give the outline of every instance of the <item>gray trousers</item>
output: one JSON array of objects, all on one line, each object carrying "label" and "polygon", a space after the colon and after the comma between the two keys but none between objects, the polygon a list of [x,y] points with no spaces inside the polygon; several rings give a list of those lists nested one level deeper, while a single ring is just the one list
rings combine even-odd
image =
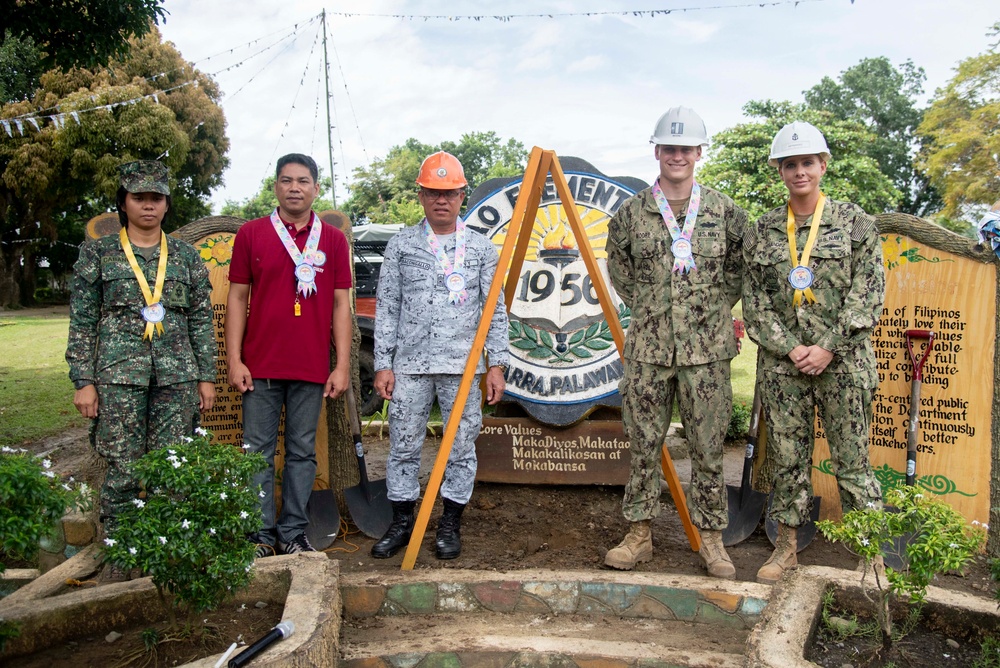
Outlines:
[{"label": "gray trousers", "polygon": [[[259,452],[266,458],[269,468],[253,477],[253,485],[260,485],[264,495],[259,501],[263,522],[258,538],[262,542],[272,544],[277,539],[286,543],[305,530],[308,524],[306,509],[314,483],[317,465],[315,451],[316,432],[323,399],[324,385],[300,381],[254,379],[254,390],[243,394],[243,422],[245,446],[248,452]],[[281,480],[282,490],[282,508],[280,517],[275,520],[276,508],[274,496],[275,469],[274,462],[282,405],[286,414],[284,429],[284,467]]]},{"label": "gray trousers", "polygon": [[[426,424],[435,396],[441,408],[444,422],[448,422],[461,380],[461,374],[395,374],[393,399],[389,406],[389,421],[390,451],[387,463],[387,495],[390,501],[415,501],[420,497],[419,473],[422,446],[426,435]],[[466,504],[472,495],[477,467],[475,445],[482,423],[480,375],[475,375],[449,457],[440,495],[457,503]]]}]

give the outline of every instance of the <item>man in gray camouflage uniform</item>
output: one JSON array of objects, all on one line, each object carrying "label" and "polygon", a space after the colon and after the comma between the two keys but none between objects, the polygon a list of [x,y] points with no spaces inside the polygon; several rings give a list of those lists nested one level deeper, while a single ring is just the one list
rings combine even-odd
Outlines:
[{"label": "man in gray camouflage uniform", "polygon": [[[779,527],[776,550],[756,575],[759,582],[774,584],[785,570],[796,565],[797,528],[810,520],[811,474],[815,411],[817,406],[825,428],[844,512],[870,505],[881,507],[881,492],[870,466],[868,450],[873,393],[878,385],[871,336],[881,314],[885,288],[880,237],[873,218],[855,204],[826,199],[819,189],[830,155],[823,135],[809,123],[796,122],[785,126],[774,138],[769,163],[777,168],[789,191],[789,204],[769,211],[747,230],[745,241],[746,276],[743,299],[747,333],[759,346],[759,380],[768,432],[768,456],[775,463],[771,515]],[[795,253],[803,256],[792,258],[788,232],[790,211],[793,218]],[[810,248],[808,239],[813,226],[815,241]]]},{"label": "man in gray camouflage uniform", "polygon": [[[424,159],[417,181],[421,187],[419,198],[426,216],[420,224],[402,230],[387,244],[377,289],[375,347],[375,390],[389,401],[390,451],[387,463],[387,495],[393,507],[393,522],[383,537],[371,547],[372,557],[388,559],[408,544],[413,529],[415,504],[420,494],[418,474],[428,415],[436,395],[445,421],[449,418],[459,387],[463,365],[470,352],[486,298],[498,264],[498,255],[490,240],[466,227],[458,217],[467,183],[459,160],[441,151]],[[482,424],[480,374],[486,372],[486,401],[492,405],[501,400],[505,385],[504,375],[508,362],[508,322],[502,292],[493,313],[485,347],[491,367],[480,360],[449,458],[441,491],[444,509],[436,533],[436,557],[450,560],[460,555],[460,517],[473,491],[477,465],[475,442]]]},{"label": "man in gray camouflage uniform", "polygon": [[[150,450],[161,448],[191,436],[198,423],[198,410],[209,410],[214,402],[217,346],[213,327],[209,275],[197,251],[191,245],[163,234],[162,222],[170,206],[168,168],[157,161],[137,161],[122,165],[117,205],[125,236],[114,234],[83,244],[71,284],[70,325],[66,357],[76,390],[73,403],[84,417],[92,418],[91,439],[98,454],[107,462],[107,472],[100,496],[101,520],[106,531],[113,529],[115,518],[140,492],[139,482],[130,470],[131,464]],[[158,284],[162,285],[159,303],[149,303],[136,273],[140,271],[153,298]],[[165,267],[159,267],[163,250],[167,252]]]},{"label": "man in gray camouflage uniform", "polygon": [[740,297],[742,269],[741,242],[747,214],[727,196],[695,183],[693,172],[708,138],[702,119],[691,109],[677,106],[660,117],[651,141],[661,171],[653,186],[627,200],[609,223],[608,264],[612,282],[620,298],[633,310],[624,352],[625,375],[620,383],[625,431],[630,441],[630,471],[623,502],[623,514],[632,525],[624,540],[606,554],[605,565],[626,570],[653,557],[650,522],[660,514],[661,451],[671,419],[675,394],[692,457],[690,504],[692,522],[702,530],[701,556],[710,575],[731,579],[736,572],[722,542],[721,530],[728,525],[727,500],[723,474],[723,447],[732,409],[730,361],[738,352],[730,311]]}]

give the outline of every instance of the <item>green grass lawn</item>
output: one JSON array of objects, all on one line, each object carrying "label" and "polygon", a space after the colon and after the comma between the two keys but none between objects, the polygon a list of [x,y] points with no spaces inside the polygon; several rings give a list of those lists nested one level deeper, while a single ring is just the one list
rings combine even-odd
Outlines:
[{"label": "green grass lawn", "polygon": [[33,315],[20,316],[16,314],[0,316],[0,425],[0,445],[12,446],[58,433],[70,427],[86,426],[86,422],[72,405],[74,389],[68,377],[68,367],[64,359],[69,323],[68,315],[43,316]]},{"label": "green grass lawn", "polygon": [[[68,368],[64,358],[69,320],[66,314],[44,315],[20,315],[16,313],[0,315],[0,445],[12,446],[59,433],[70,427],[86,426],[86,422],[72,406],[73,388],[68,378]],[[756,344],[744,337],[742,352],[732,362],[731,370],[734,401],[752,405],[756,366]],[[436,407],[430,421],[440,423],[440,411]],[[739,304],[733,314],[741,317]]]},{"label": "green grass lawn", "polygon": [[[733,388],[733,396],[734,402],[743,402],[748,406],[752,406],[756,374],[757,345],[745,335],[742,341],[742,349],[740,354],[731,361],[731,380]],[[733,317],[743,319],[742,302],[739,302],[733,309]]]}]

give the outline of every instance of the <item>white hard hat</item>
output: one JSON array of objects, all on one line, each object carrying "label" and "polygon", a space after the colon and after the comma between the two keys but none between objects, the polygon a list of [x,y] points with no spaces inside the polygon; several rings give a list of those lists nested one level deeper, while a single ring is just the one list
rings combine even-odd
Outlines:
[{"label": "white hard hat", "polygon": [[650,143],[657,145],[693,146],[708,146],[708,141],[706,127],[703,120],[693,109],[685,107],[675,107],[670,109],[660,117],[656,124],[653,134],[650,138]]},{"label": "white hard hat", "polygon": [[768,164],[774,167],[779,166],[781,159],[792,156],[811,155],[818,155],[828,162],[832,157],[823,134],[812,124],[802,121],[796,121],[783,126],[773,138]]}]

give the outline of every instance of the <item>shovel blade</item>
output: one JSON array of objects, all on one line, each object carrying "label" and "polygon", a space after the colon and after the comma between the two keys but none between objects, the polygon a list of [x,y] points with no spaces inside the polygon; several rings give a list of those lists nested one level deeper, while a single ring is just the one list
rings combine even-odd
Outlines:
[{"label": "shovel blade", "polygon": [[333,491],[328,489],[313,490],[307,505],[307,513],[309,521],[306,531],[306,535],[312,545],[318,550],[324,550],[334,543],[339,532],[341,519],[339,511]]},{"label": "shovel blade", "polygon": [[[814,496],[809,521],[798,527],[797,534],[797,552],[801,552],[815,537],[817,530],[815,522],[819,520],[821,501],[822,497]],[[771,543],[776,546],[778,530],[778,523],[770,518],[770,508],[773,498],[773,494],[769,496],[767,517],[765,521],[765,531]]]},{"label": "shovel blade", "polygon": [[380,479],[367,481],[367,492],[359,485],[344,489],[344,494],[352,520],[357,527],[368,537],[379,539],[384,535],[392,521],[392,510],[391,503],[387,497],[386,480]]},{"label": "shovel blade", "polygon": [[[897,571],[902,570],[908,566],[908,557],[907,552],[909,544],[913,541],[915,534],[912,532],[907,532],[902,535],[898,536],[882,545],[883,558],[885,566]],[[887,512],[899,512],[898,508],[886,505],[883,509]]]},{"label": "shovel blade", "polygon": [[767,495],[750,489],[744,490],[737,486],[727,485],[728,509],[728,526],[722,530],[722,537],[724,546],[729,547],[737,544],[745,540],[755,531],[759,524],[767,502]]}]

